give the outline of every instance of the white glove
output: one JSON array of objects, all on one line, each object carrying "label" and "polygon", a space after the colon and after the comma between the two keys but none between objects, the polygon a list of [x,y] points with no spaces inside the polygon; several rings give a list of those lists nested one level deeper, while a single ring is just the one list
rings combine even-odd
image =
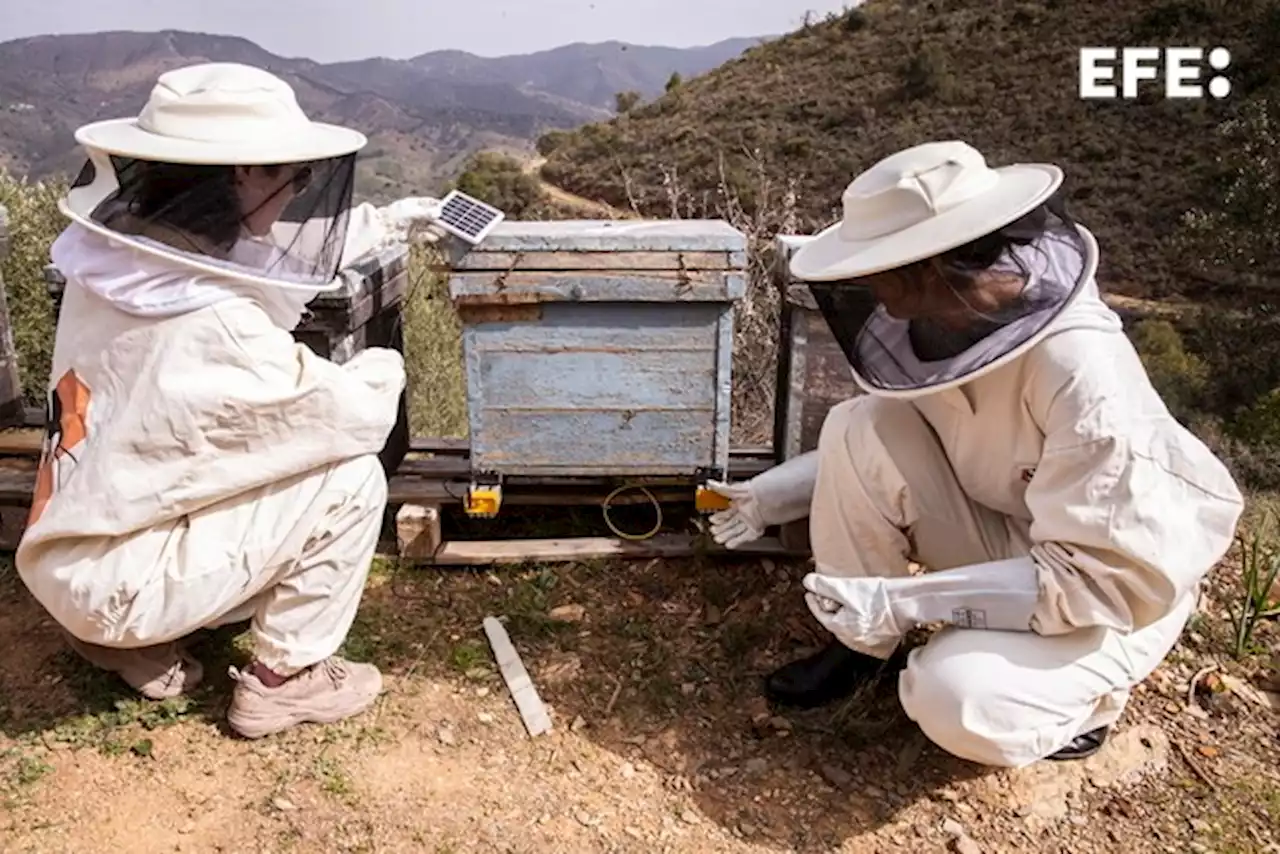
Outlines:
[{"label": "white glove", "polygon": [[710,515],[709,519],[713,540],[733,550],[761,538],[766,528],[804,518],[809,514],[818,470],[817,452],[808,452],[778,465],[743,483],[729,484],[717,481],[708,481],[707,488],[731,500],[731,507]]},{"label": "white glove", "polygon": [[434,243],[441,239],[447,232],[437,224],[442,216],[443,205],[441,200],[431,197],[409,197],[397,201],[378,209],[378,215],[387,231],[396,239],[407,241],[412,237]]},{"label": "white glove", "polygon": [[805,576],[806,602],[816,619],[846,647],[878,657],[887,657],[910,629],[920,624],[940,622],[962,628],[1032,632],[1031,619],[1039,598],[1038,568],[1029,556],[898,578],[841,578],[817,572]]}]

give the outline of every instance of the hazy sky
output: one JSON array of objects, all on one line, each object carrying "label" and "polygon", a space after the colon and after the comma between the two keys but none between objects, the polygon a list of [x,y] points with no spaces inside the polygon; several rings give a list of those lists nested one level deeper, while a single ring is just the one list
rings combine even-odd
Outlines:
[{"label": "hazy sky", "polygon": [[112,0],[0,0],[0,41],[41,34],[102,31],[179,29],[242,36],[277,54],[327,61],[383,56],[403,58],[438,49],[455,48],[483,55],[524,53],[579,41],[595,42],[615,39],[637,44],[695,46],[731,37],[781,33],[798,27],[808,9],[820,16],[856,4],[849,0],[415,0]]}]

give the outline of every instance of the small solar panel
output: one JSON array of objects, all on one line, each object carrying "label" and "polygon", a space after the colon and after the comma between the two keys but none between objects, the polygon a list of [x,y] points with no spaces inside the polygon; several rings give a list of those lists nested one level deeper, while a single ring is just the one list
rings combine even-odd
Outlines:
[{"label": "small solar panel", "polygon": [[447,231],[473,245],[479,244],[492,229],[505,218],[505,214],[496,208],[458,191],[454,190],[448,193],[442,201],[442,212],[438,224]]}]

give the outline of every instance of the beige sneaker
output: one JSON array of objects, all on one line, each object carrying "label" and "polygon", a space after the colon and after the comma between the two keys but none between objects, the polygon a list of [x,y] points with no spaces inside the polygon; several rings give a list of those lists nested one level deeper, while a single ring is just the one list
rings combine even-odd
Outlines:
[{"label": "beige sneaker", "polygon": [[377,668],[371,664],[355,663],[333,656],[300,672],[276,688],[268,688],[253,673],[230,668],[230,675],[237,683],[227,715],[229,725],[246,738],[258,738],[285,730],[302,723],[332,724],[366,711],[382,691],[382,677]]},{"label": "beige sneaker", "polygon": [[128,684],[145,697],[154,700],[173,698],[194,690],[203,679],[203,666],[178,643],[170,643],[135,649],[119,649],[89,644],[71,635],[65,634],[70,646],[80,656],[100,669],[117,674]]}]

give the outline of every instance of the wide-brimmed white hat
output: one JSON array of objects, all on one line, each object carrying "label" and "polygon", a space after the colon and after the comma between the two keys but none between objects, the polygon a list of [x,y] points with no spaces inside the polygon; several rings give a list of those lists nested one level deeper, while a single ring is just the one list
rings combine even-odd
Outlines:
[{"label": "wide-brimmed white hat", "polygon": [[831,281],[869,275],[929,258],[968,243],[1012,223],[1048,200],[1063,182],[1063,171],[1055,165],[1034,163],[991,168],[978,150],[963,141],[928,142],[899,152],[880,161],[851,181],[843,195],[843,219],[820,233],[791,256],[790,269],[796,280]]},{"label": "wide-brimmed white hat", "polygon": [[86,124],[75,133],[76,140],[84,146],[131,158],[172,163],[227,165],[263,165],[322,160],[353,153],[367,145],[366,136],[354,130],[311,121],[298,104],[294,90],[286,82],[265,70],[236,63],[206,63],[175,69],[160,76],[139,116]]}]

